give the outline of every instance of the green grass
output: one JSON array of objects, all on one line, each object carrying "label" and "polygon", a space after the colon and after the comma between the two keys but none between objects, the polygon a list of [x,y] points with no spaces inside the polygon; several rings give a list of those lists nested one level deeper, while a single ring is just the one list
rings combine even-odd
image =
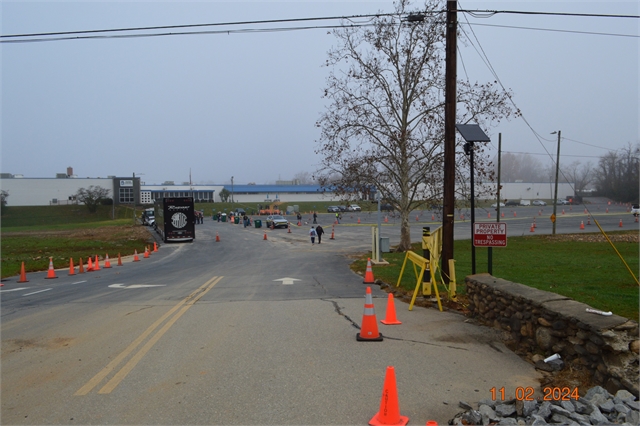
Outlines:
[{"label": "green grass", "polygon": [[[604,311],[611,311],[618,315],[639,321],[639,287],[620,259],[607,242],[556,241],[547,236],[532,236],[530,237],[510,237],[506,248],[493,248],[493,275],[511,281],[539,289],[560,294]],[[458,294],[465,295],[464,277],[471,274],[471,244],[468,239],[454,242],[454,253]],[[387,266],[373,265],[374,277],[395,286],[405,257],[405,253],[387,253],[382,257],[391,264]],[[615,242],[616,247],[637,277],[639,268],[639,245],[634,242]],[[416,279],[411,262],[408,262],[400,287],[413,291],[416,284]],[[476,273],[487,272],[487,248],[476,248]],[[364,274],[366,266],[366,257],[353,263],[353,269]],[[414,244],[413,251],[421,255],[422,249],[420,244]],[[445,291],[441,284],[439,291]]]},{"label": "green grass", "polygon": [[[1,218],[1,228],[3,232],[9,232],[27,230],[39,230],[64,229],[65,225],[68,229],[74,228],[78,225],[84,225],[92,223],[101,223],[113,221],[113,211],[115,210],[115,219],[129,220],[129,224],[133,224],[133,210],[129,207],[117,207],[114,209],[110,206],[99,206],[97,213],[89,213],[88,209],[82,205],[64,205],[62,206],[15,206],[7,207],[5,212]],[[138,207],[138,218],[143,208]]]}]

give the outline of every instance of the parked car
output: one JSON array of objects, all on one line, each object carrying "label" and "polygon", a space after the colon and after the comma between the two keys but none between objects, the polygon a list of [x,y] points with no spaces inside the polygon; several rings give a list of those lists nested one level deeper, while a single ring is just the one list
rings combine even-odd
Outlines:
[{"label": "parked car", "polygon": [[557,200],[557,204],[555,205],[568,205],[570,204],[569,201],[565,200],[559,200],[561,199]]},{"label": "parked car", "polygon": [[508,200],[507,202],[506,200],[505,206],[519,206],[520,204],[519,200]]},{"label": "parked car", "polygon": [[531,203],[535,206],[546,206],[547,204],[547,203],[541,200],[535,200]]},{"label": "parked car", "polygon": [[234,210],[234,214],[239,216],[243,216],[247,213],[246,212],[243,208],[237,208]]},{"label": "parked car", "polygon": [[266,226],[270,228],[271,227],[277,228],[282,227],[287,228],[289,225],[289,223],[283,216],[279,215],[272,215],[268,216],[265,222],[266,222]]},{"label": "parked car", "polygon": [[348,212],[349,211],[361,211],[361,207],[356,204],[352,204],[347,207]]},{"label": "parked car", "polygon": [[144,210],[141,216],[141,221],[143,225],[148,226],[153,226],[155,223],[155,212],[153,208]]},{"label": "parked car", "polygon": [[640,205],[636,204],[633,204],[631,209],[631,213],[636,217],[640,215]]},{"label": "parked car", "polygon": [[340,212],[344,212],[347,211],[347,207],[344,205],[339,205],[338,208]]},{"label": "parked car", "polygon": [[[497,208],[498,207],[498,203],[494,203],[490,206],[493,208]],[[505,207],[505,204],[501,202],[499,203],[500,207]]]},{"label": "parked car", "polygon": [[383,211],[394,211],[394,207],[390,204],[386,203],[382,203],[380,206],[380,210]]},{"label": "parked car", "polygon": [[331,213],[335,213],[340,212],[340,210],[338,206],[328,206],[327,208],[327,212]]}]

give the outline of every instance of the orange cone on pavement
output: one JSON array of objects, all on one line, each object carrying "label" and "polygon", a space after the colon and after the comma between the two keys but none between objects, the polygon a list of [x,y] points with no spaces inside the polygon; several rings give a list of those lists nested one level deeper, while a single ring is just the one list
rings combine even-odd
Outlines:
[{"label": "orange cone on pavement", "polygon": [[288,233],[291,233],[290,222],[288,225]]},{"label": "orange cone on pavement", "polygon": [[392,425],[404,426],[408,423],[409,418],[400,414],[396,381],[395,370],[393,366],[388,366],[386,372],[380,405],[380,411],[369,421],[369,425],[373,426]]},{"label": "orange cone on pavement", "polygon": [[583,230],[585,229],[584,222],[582,221],[581,220],[580,229]]},{"label": "orange cone on pavement", "polygon": [[359,332],[356,337],[358,341],[383,341],[383,336],[379,333],[374,310],[374,305],[372,299],[371,289],[368,285],[366,292],[364,310],[360,334]]},{"label": "orange cone on pavement", "polygon": [[402,324],[397,318],[396,313],[393,294],[389,292],[385,319],[381,320],[381,323],[388,325],[397,325]]},{"label": "orange cone on pavement", "polygon": [[153,252],[158,252],[158,249],[157,244],[158,243],[154,242],[154,247]]},{"label": "orange cone on pavement", "polygon": [[266,230],[264,233],[263,240],[267,240],[267,235]]},{"label": "orange cone on pavement", "polygon": [[215,241],[218,242],[220,242],[220,239],[219,234],[220,233],[216,232],[216,237]]},{"label": "orange cone on pavement", "polygon": [[134,249],[134,257],[133,261],[136,262],[140,261],[137,251],[137,249]]},{"label": "orange cone on pavement", "polygon": [[105,259],[104,266],[102,267],[107,268],[111,268],[111,266],[108,254],[107,252]]},{"label": "orange cone on pavement", "polygon": [[363,283],[368,284],[372,284],[375,282],[373,273],[372,268],[371,260],[372,259],[368,258],[367,267],[366,265],[366,270]]},{"label": "orange cone on pavement", "polygon": [[431,219],[433,221],[435,220],[435,216],[433,213]]},{"label": "orange cone on pavement", "polygon": [[69,273],[68,275],[75,275],[75,269],[74,265],[73,260],[74,259],[70,258],[70,262]]},{"label": "orange cone on pavement", "polygon": [[26,275],[24,262],[22,262],[21,266],[20,279],[16,282],[21,283],[28,282],[27,278],[26,280]]},{"label": "orange cone on pavement", "polygon": [[622,229],[623,225],[622,218],[621,220],[620,218],[619,227],[621,227]]},{"label": "orange cone on pavement", "polygon": [[332,231],[330,239],[332,240],[336,239],[334,237],[334,226],[332,226]]},{"label": "orange cone on pavement", "polygon": [[361,222],[360,218],[358,217],[357,223],[360,224]]},{"label": "orange cone on pavement", "polygon": [[93,270],[96,271],[100,270],[99,261],[98,255],[95,256],[95,261],[93,266]]},{"label": "orange cone on pavement", "polygon": [[79,262],[78,273],[83,273],[85,272],[82,258],[79,258]]},{"label": "orange cone on pavement", "polygon": [[488,216],[486,217],[491,218],[491,214],[492,213],[488,212]]},{"label": "orange cone on pavement", "polygon": [[147,247],[145,247],[145,251],[143,257],[144,258],[149,258],[149,252]]},{"label": "orange cone on pavement", "polygon": [[530,228],[530,232],[535,232],[535,227],[533,223],[532,223]]},{"label": "orange cone on pavement", "polygon": [[88,257],[87,272],[93,271],[93,265],[92,258],[90,256]]},{"label": "orange cone on pavement", "polygon": [[50,257],[50,260],[48,272],[46,277],[44,278],[46,279],[50,279],[57,278],[56,274],[55,276],[55,271],[53,266],[52,257]]},{"label": "orange cone on pavement", "polygon": [[386,223],[388,223],[388,216],[385,216],[384,221]]},{"label": "orange cone on pavement", "polygon": [[122,254],[118,253],[118,261],[117,266],[123,266],[122,262],[121,255]]},{"label": "orange cone on pavement", "polygon": [[513,213],[514,218],[515,217],[517,217],[517,214],[515,210]]}]

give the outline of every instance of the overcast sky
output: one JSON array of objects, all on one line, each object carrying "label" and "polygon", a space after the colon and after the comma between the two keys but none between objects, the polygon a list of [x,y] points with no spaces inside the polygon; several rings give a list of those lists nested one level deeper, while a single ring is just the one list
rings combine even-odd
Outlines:
[{"label": "overcast sky", "polygon": [[[299,171],[313,173],[320,161],[314,152],[320,131],[314,125],[326,103],[321,96],[329,70],[322,66],[335,39],[325,28],[296,31],[255,32],[53,41],[29,43],[2,43],[2,172],[34,177],[54,177],[70,166],[79,177],[130,176],[133,172],[148,184],[189,181],[190,169],[194,183],[237,183],[265,184],[293,178]],[[492,138],[490,149],[497,153],[498,133],[502,133],[504,152],[531,153],[545,165],[551,163],[544,150],[555,156],[557,136],[549,133],[562,130],[561,165],[576,161],[596,163],[601,155],[639,142],[639,19],[500,14],[482,18],[460,13],[458,18],[473,44],[459,44],[458,77],[481,82],[494,80],[489,64],[503,85],[514,92],[513,99],[533,131],[521,117],[487,131]],[[392,1],[198,2],[2,2],[2,35],[174,25],[359,15],[393,11]],[[461,9],[500,10],[640,15],[638,1],[542,2],[490,2],[465,0],[458,3]],[[209,31],[329,25],[338,21],[210,27],[192,29]],[[178,32],[182,29],[150,31],[154,33]]]}]

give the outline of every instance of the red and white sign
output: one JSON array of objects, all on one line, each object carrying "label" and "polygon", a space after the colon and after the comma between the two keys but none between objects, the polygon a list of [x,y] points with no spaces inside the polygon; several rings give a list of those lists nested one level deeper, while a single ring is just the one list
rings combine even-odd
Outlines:
[{"label": "red and white sign", "polygon": [[507,243],[507,224],[503,222],[476,222],[474,225],[473,245],[476,247],[506,247]]}]

